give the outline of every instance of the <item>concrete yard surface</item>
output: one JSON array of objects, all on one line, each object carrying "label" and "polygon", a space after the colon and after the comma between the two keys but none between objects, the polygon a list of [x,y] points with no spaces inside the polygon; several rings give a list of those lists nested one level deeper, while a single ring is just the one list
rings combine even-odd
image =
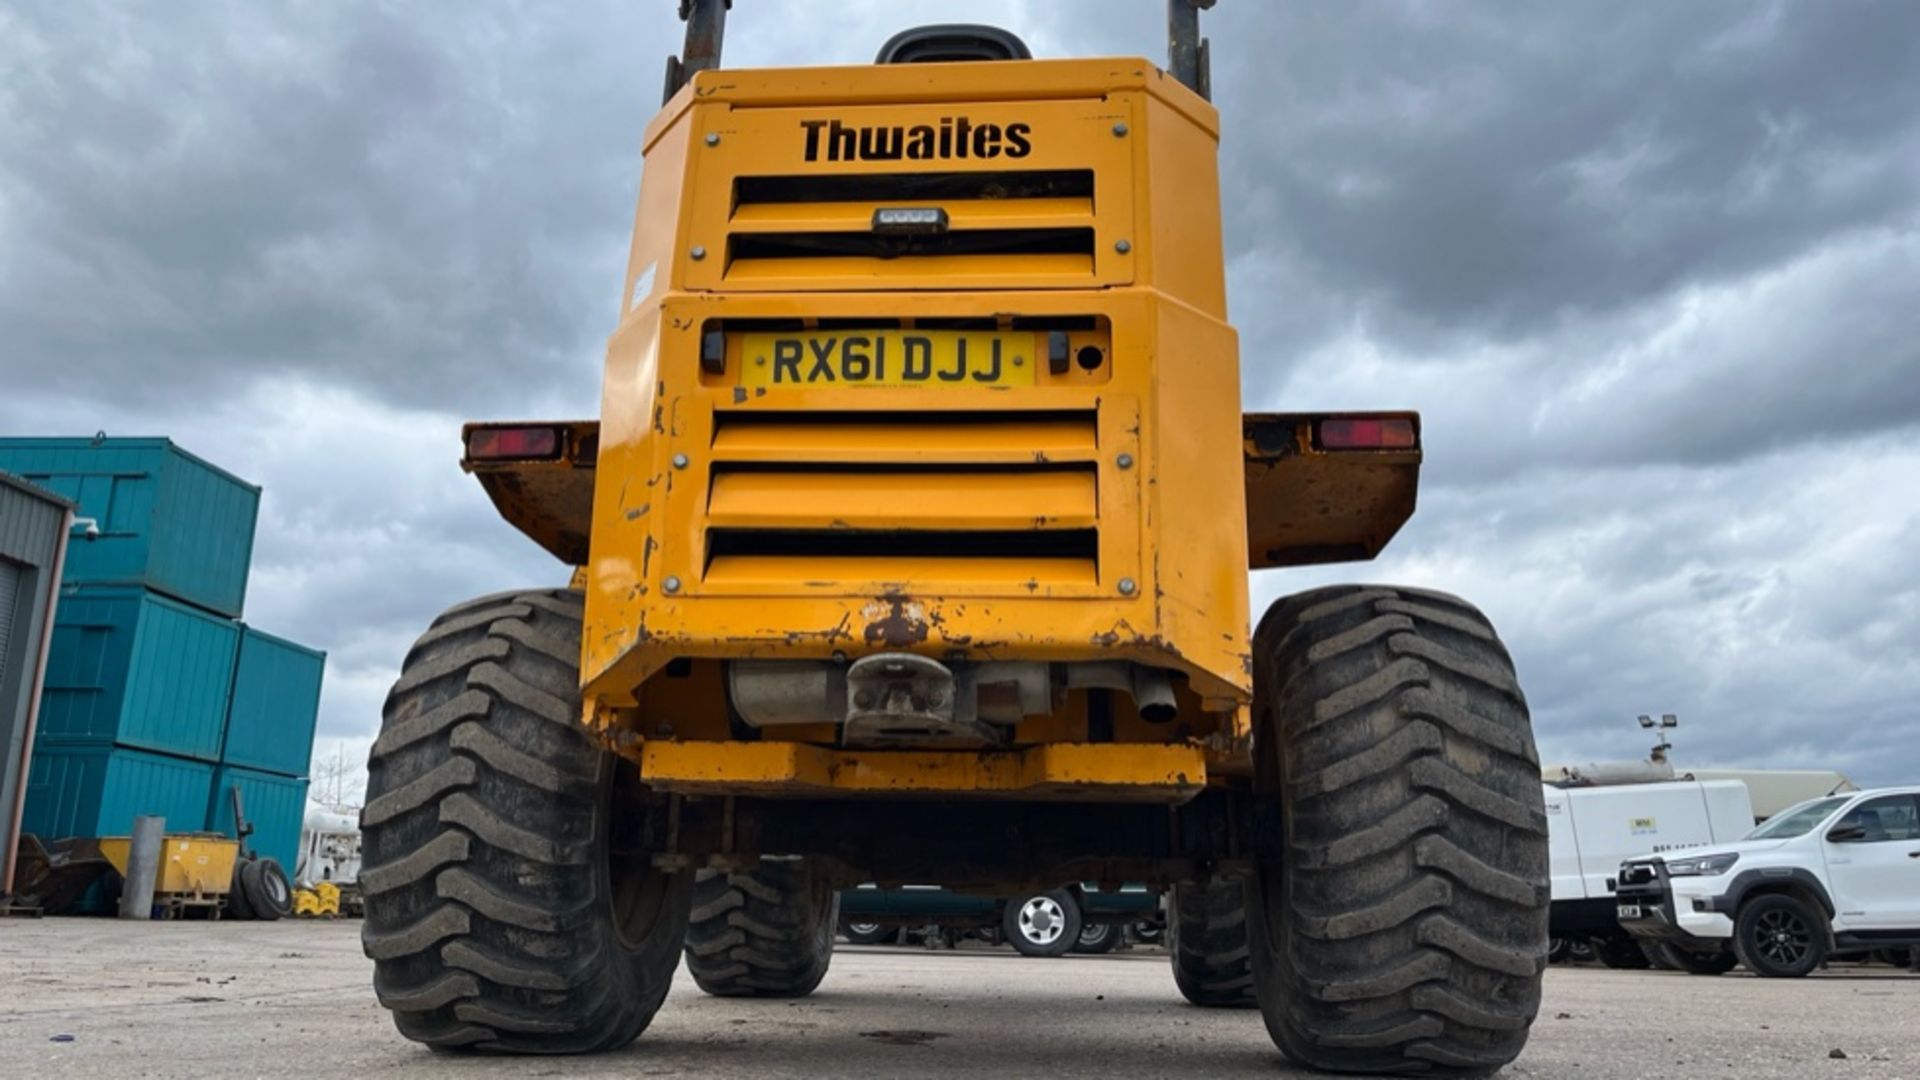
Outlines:
[{"label": "concrete yard surface", "polygon": [[[1206,1010],[1185,1005],[1174,987],[1164,954],[1148,950],[1057,960],[1029,960],[1005,951],[841,948],[821,989],[800,1002],[708,999],[682,974],[652,1027],[629,1049],[590,1059],[494,1059],[433,1054],[401,1039],[374,1000],[355,922],[128,924],[107,919],[0,920],[0,1077],[266,1077],[359,1076],[426,1077],[1143,1076],[1293,1076],[1254,1012]],[[1920,1077],[1920,978],[1884,968],[1840,968],[1799,981],[1575,968],[1550,970],[1541,1014],[1526,1054],[1502,1075],[1524,1077]]]}]

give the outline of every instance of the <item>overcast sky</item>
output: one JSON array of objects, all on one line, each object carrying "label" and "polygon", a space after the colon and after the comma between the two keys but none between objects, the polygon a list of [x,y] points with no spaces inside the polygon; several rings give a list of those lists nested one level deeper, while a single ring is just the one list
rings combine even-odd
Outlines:
[{"label": "overcast sky", "polygon": [[[1456,591],[1487,609],[1515,653],[1547,760],[1637,757],[1647,749],[1635,713],[1677,712],[1680,762],[1839,769],[1862,783],[1920,782],[1920,110],[1920,3],[1361,3],[1225,0],[1206,17],[1222,124],[1230,287],[1249,409],[1419,408],[1429,447],[1418,514],[1376,564],[1256,575],[1255,602],[1331,580],[1389,580]],[[564,580],[565,572],[501,521],[456,463],[462,419],[593,415],[603,346],[617,316],[644,126],[657,105],[664,57],[679,45],[672,0],[547,3],[60,3],[0,5],[0,433],[165,435],[265,487],[248,621],[330,651],[319,752],[362,758],[401,655],[435,612],[471,594]],[[1042,56],[1161,53],[1159,0],[860,0],[809,4],[738,0],[725,59],[737,66],[867,61],[886,36],[911,24],[972,19],[1013,28]]]}]

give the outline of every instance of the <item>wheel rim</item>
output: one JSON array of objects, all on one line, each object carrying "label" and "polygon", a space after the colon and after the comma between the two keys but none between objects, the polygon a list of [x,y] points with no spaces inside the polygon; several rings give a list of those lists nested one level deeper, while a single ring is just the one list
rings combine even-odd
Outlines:
[{"label": "wheel rim", "polygon": [[1079,937],[1078,942],[1081,946],[1090,947],[1098,946],[1104,943],[1115,928],[1108,924],[1096,924],[1084,928]]},{"label": "wheel rim", "polygon": [[1018,923],[1023,936],[1032,943],[1044,946],[1053,944],[1059,940],[1065,930],[1065,912],[1061,905],[1051,897],[1039,896],[1027,899],[1020,909]]},{"label": "wheel rim", "polygon": [[850,933],[858,935],[868,935],[878,933],[880,929],[879,923],[862,923],[857,922],[847,924]]},{"label": "wheel rim", "polygon": [[1764,960],[1785,967],[1793,967],[1803,962],[1811,952],[1812,942],[1811,931],[1805,920],[1790,910],[1776,909],[1761,913],[1755,921],[1752,937],[1754,948]]}]

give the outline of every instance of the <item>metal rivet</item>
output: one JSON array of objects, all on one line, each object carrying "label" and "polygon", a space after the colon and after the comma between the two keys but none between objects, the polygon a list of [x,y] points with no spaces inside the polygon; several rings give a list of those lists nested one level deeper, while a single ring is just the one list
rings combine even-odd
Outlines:
[{"label": "metal rivet", "polygon": [[1118,591],[1125,596],[1133,596],[1137,590],[1137,586],[1135,582],[1132,578],[1122,578],[1118,583]]},{"label": "metal rivet", "polygon": [[1112,130],[1113,134],[1117,137],[1123,137],[1128,134],[1129,130],[1128,125],[1123,122],[1118,122],[1113,125]]},{"label": "metal rivet", "polygon": [[702,246],[697,245],[691,248],[690,253],[691,258],[695,260],[701,260],[705,258],[706,254],[706,249]]},{"label": "metal rivet", "polygon": [[1116,251],[1122,254],[1127,253],[1132,249],[1129,241],[1123,239],[1116,242],[1114,246]]},{"label": "metal rivet", "polygon": [[678,469],[685,469],[689,464],[689,458],[683,453],[676,453],[672,459],[673,466]]},{"label": "metal rivet", "polygon": [[1016,367],[1023,366],[1024,364],[1024,357],[1020,356],[1014,356],[1012,359],[1012,365]]},{"label": "metal rivet", "polygon": [[1116,457],[1116,464],[1121,470],[1129,469],[1134,465],[1134,457],[1129,453],[1123,452]]},{"label": "metal rivet", "polygon": [[767,362],[766,356],[757,356],[754,363],[758,366],[765,366]]},{"label": "metal rivet", "polygon": [[874,703],[874,698],[872,692],[865,690],[857,691],[854,698],[854,703],[858,708],[867,709],[872,707]]},{"label": "metal rivet", "polygon": [[720,143],[720,134],[711,132],[705,135],[705,143],[709,146],[714,146]]},{"label": "metal rivet", "polygon": [[681,580],[676,576],[667,576],[663,582],[663,588],[666,593],[677,593],[681,588]]}]

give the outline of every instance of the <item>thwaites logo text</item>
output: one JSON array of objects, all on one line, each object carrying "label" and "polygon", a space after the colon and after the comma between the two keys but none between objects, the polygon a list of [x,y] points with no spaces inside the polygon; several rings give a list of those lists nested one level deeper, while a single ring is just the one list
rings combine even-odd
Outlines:
[{"label": "thwaites logo text", "polygon": [[938,124],[875,126],[850,126],[838,120],[802,120],[800,125],[805,132],[805,161],[813,162],[967,159],[1024,158],[1031,154],[1031,126],[1021,121],[1004,125],[992,123],[976,124],[965,117],[942,117]]}]

